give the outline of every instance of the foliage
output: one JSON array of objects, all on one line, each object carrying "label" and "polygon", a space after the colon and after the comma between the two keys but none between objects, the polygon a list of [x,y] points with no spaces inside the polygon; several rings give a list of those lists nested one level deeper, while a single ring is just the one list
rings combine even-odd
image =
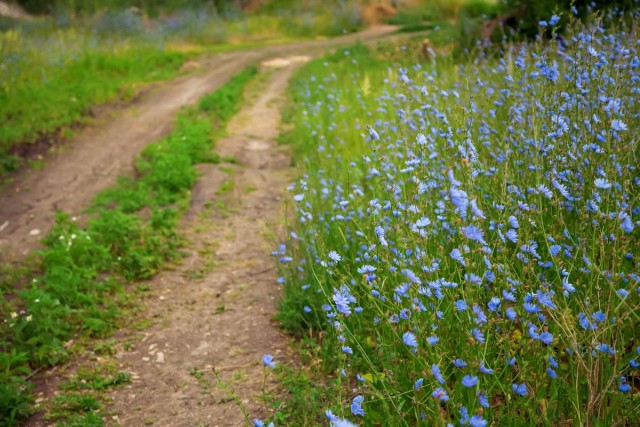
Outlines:
[{"label": "foliage", "polygon": [[305,65],[292,82],[292,105],[286,116],[293,129],[284,140],[293,143],[302,178],[290,186],[297,219],[289,240],[273,252],[279,262],[285,293],[279,313],[284,327],[301,337],[313,333],[321,350],[316,368],[336,377],[330,413],[372,425],[461,425],[634,425],[639,423],[640,357],[638,344],[640,275],[640,206],[638,94],[638,29],[623,22],[605,30],[595,22],[583,28],[574,23],[566,38],[545,43],[506,45],[498,57],[480,55],[461,65],[439,60],[415,65],[379,62],[361,47]]},{"label": "foliage", "polygon": [[[151,277],[168,260],[177,259],[181,239],[177,232],[177,220],[188,205],[190,190],[197,177],[195,164],[206,161],[218,161],[218,157],[210,153],[213,139],[219,136],[242,98],[244,84],[257,73],[256,67],[250,67],[232,78],[227,84],[201,100],[203,107],[186,112],[176,121],[175,130],[166,138],[147,147],[136,161],[138,173],[135,178],[122,178],[115,187],[98,194],[86,225],[60,212],[55,226],[43,241],[45,247],[39,254],[40,262],[31,273],[29,282],[18,285],[0,300],[0,306],[8,317],[0,329],[0,407],[0,425],[12,425],[17,420],[29,414],[30,386],[25,380],[30,368],[51,366],[64,362],[70,353],[66,341],[80,334],[86,336],[105,336],[118,327],[127,298],[124,287],[127,283]],[[92,403],[79,396],[63,405],[78,405],[88,411]],[[89,425],[80,420],[76,425]]]}]

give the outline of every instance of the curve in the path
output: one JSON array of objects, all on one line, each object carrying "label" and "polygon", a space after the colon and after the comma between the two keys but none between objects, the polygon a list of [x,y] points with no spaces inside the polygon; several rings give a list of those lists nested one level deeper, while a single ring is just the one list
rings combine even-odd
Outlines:
[{"label": "curve in the path", "polygon": [[147,145],[169,133],[171,123],[180,108],[196,102],[201,96],[220,87],[233,75],[249,65],[269,57],[298,54],[317,54],[328,48],[353,43],[359,40],[369,42],[392,33],[396,28],[382,26],[371,28],[362,32],[332,39],[308,41],[216,55],[205,60],[201,72],[180,78],[158,87],[112,117],[104,118],[105,124],[83,128],[62,152],[47,160],[44,168],[38,171],[27,171],[15,177],[14,182],[0,193],[0,261],[21,257],[39,247],[39,241],[54,224],[56,210],[78,216],[87,208],[95,194],[114,183],[117,175],[130,173],[134,157]]}]

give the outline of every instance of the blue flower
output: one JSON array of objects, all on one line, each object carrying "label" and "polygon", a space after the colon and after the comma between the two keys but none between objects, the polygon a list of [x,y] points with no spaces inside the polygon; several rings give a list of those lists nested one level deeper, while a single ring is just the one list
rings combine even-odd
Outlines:
[{"label": "blue flower", "polygon": [[481,229],[474,225],[470,225],[468,226],[463,228],[462,231],[466,238],[476,241],[483,244],[483,245],[487,245],[484,239],[484,233]]},{"label": "blue flower", "polygon": [[472,331],[472,334],[475,340],[481,343],[485,343],[485,339],[484,335],[480,329],[476,328],[475,327]]},{"label": "blue flower", "polygon": [[403,335],[403,340],[404,344],[410,347],[417,347],[418,343],[416,337],[413,333],[409,332],[405,332]]},{"label": "blue flower", "polygon": [[527,387],[525,383],[517,384],[513,383],[515,384],[512,384],[512,390],[516,393],[521,396],[524,396],[528,394],[528,392]]},{"label": "blue flower", "polygon": [[265,354],[262,358],[262,363],[266,366],[271,368],[275,368],[276,364],[274,360],[272,355],[268,354]]},{"label": "blue flower", "polygon": [[340,418],[333,414],[331,410],[326,410],[325,413],[326,418],[331,422],[337,421]]},{"label": "blue flower", "polygon": [[597,178],[596,180],[595,178],[594,185],[598,188],[603,189],[607,189],[611,188],[612,184],[608,181],[605,179],[601,178]]},{"label": "blue flower", "polygon": [[433,391],[432,396],[437,400],[443,401],[447,401],[449,400],[449,396],[447,392],[447,391],[442,388],[438,388]]},{"label": "blue flower", "polygon": [[540,339],[544,344],[549,345],[553,343],[553,337],[551,333],[548,332],[544,332],[540,334]]},{"label": "blue flower", "polygon": [[479,392],[477,395],[479,400],[480,405],[485,408],[489,408],[489,400],[487,396],[483,392]]},{"label": "blue flower", "polygon": [[547,372],[546,370],[548,376],[553,379],[557,378],[557,374],[551,367],[547,368]]},{"label": "blue flower", "polygon": [[337,418],[335,420],[331,422],[331,427],[358,427],[357,425],[345,419]]},{"label": "blue flower", "polygon": [[493,297],[488,304],[488,306],[489,310],[493,312],[497,311],[500,305],[500,299],[496,297]]},{"label": "blue flower", "polygon": [[454,359],[453,362],[454,366],[458,367],[456,368],[461,368],[467,366],[467,362],[465,360],[461,359]]},{"label": "blue flower", "polygon": [[475,415],[471,417],[469,421],[469,425],[472,427],[484,427],[486,426],[488,422],[480,416],[479,415]]},{"label": "blue flower", "polygon": [[439,340],[440,339],[436,336],[431,336],[427,338],[427,340],[428,344],[432,346],[436,344]]},{"label": "blue flower", "polygon": [[353,350],[349,347],[347,346],[343,346],[342,348],[342,352],[346,354],[352,355],[353,354]]},{"label": "blue flower", "polygon": [[618,132],[627,130],[627,125],[622,121],[617,119],[613,119],[611,123],[611,129]]},{"label": "blue flower", "polygon": [[483,361],[480,365],[479,368],[480,372],[488,375],[492,375],[494,372],[494,370],[486,367]]},{"label": "blue flower", "polygon": [[467,308],[467,303],[463,300],[458,300],[454,302],[454,305],[457,311],[461,312],[466,310]]},{"label": "blue flower", "polygon": [[441,373],[441,371],[438,365],[437,364],[433,364],[432,367],[432,373],[437,381],[442,384],[445,384],[446,381],[445,380]]},{"label": "blue flower", "polygon": [[558,307],[555,304],[552,299],[552,295],[550,293],[541,291],[542,290],[538,290],[536,294],[538,302],[542,305],[554,309]]},{"label": "blue flower", "polygon": [[341,256],[335,251],[331,251],[328,253],[328,257],[332,260],[337,263],[337,262],[341,261]]},{"label": "blue flower", "polygon": [[461,382],[464,387],[470,388],[476,386],[478,382],[478,376],[467,375],[463,377],[462,382]]},{"label": "blue flower", "polygon": [[351,410],[352,414],[359,416],[364,416],[365,412],[363,408],[362,409],[362,404],[364,400],[364,398],[362,395],[358,395],[352,399]]},{"label": "blue flower", "polygon": [[414,385],[414,388],[417,390],[419,390],[422,386],[424,379],[422,378],[418,378],[420,379],[417,379]]}]

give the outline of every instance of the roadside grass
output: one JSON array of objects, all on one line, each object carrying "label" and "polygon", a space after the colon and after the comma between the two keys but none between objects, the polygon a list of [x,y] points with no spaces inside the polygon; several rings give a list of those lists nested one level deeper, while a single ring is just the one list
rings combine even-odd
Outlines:
[{"label": "roadside grass", "polygon": [[[34,371],[65,362],[74,348],[69,345],[73,337],[105,337],[123,324],[124,314],[134,304],[129,285],[152,276],[167,262],[179,260],[182,239],[177,230],[178,221],[188,206],[191,188],[197,178],[196,163],[219,162],[219,157],[211,152],[213,142],[224,133],[226,124],[239,108],[245,84],[257,73],[256,67],[250,67],[235,76],[217,91],[203,97],[198,106],[181,113],[171,134],[164,139],[145,148],[136,159],[134,177],[122,177],[116,186],[97,195],[84,223],[60,212],[53,228],[43,241],[44,247],[25,269],[3,267],[2,284],[3,296],[0,300],[3,322],[0,329],[0,426],[14,425],[30,414],[32,400],[30,378]],[[75,397],[61,407],[87,403],[87,408],[95,406],[91,399],[75,402]]]},{"label": "roadside grass", "polygon": [[[346,418],[360,425],[496,425],[515,426],[536,424],[629,425],[640,423],[640,350],[638,346],[640,265],[640,182],[638,178],[638,93],[631,82],[637,81],[637,26],[584,27],[575,22],[561,40],[500,46],[457,61],[447,58],[410,63],[397,56],[393,64],[359,45],[304,65],[291,82],[292,105],[283,113],[290,130],[280,140],[292,145],[301,179],[290,186],[296,216],[289,239],[276,250],[285,293],[278,312],[281,325],[300,340],[312,340],[317,351],[305,353],[314,376],[311,381],[284,373],[298,407],[272,417],[286,425],[303,425],[314,417],[307,412],[329,410],[328,419]],[[314,408],[304,397],[317,392],[329,398]]]}]

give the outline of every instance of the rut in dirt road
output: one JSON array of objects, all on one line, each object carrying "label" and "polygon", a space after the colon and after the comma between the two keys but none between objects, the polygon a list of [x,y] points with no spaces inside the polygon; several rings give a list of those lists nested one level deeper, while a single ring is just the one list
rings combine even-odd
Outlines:
[{"label": "rut in dirt road", "polygon": [[[270,255],[274,243],[266,238],[281,220],[284,210],[281,193],[293,176],[286,148],[275,143],[279,125],[279,101],[292,71],[291,65],[273,72],[255,100],[231,121],[229,135],[218,143],[215,151],[224,156],[233,156],[242,164],[231,168],[208,165],[194,191],[193,203],[185,228],[192,241],[193,253],[177,271],[162,273],[149,284],[154,295],[143,317],[162,319],[145,331],[133,350],[116,355],[120,366],[132,374],[132,385],[112,391],[113,425],[139,426],[151,423],[156,426],[240,426],[246,423],[241,411],[216,384],[212,371],[215,366],[221,377],[237,394],[252,416],[266,416],[259,400],[263,379],[262,355],[270,353],[277,358],[287,351],[286,341],[273,322],[278,292],[274,263]],[[208,255],[216,265],[199,280],[193,280],[194,271],[201,271]],[[233,190],[222,196],[220,191],[223,182],[232,182]],[[226,214],[210,204],[224,200]],[[130,340],[130,334],[122,333],[117,340]],[[206,255],[206,248],[213,248],[212,254]]]},{"label": "rut in dirt road", "polygon": [[68,143],[63,152],[47,160],[43,169],[38,171],[30,170],[16,176],[12,184],[0,192],[0,261],[20,258],[39,247],[39,241],[50,229],[54,222],[56,210],[77,216],[85,210],[98,192],[114,183],[118,175],[131,173],[134,158],[146,145],[166,135],[170,129],[170,124],[181,107],[195,103],[201,96],[220,87],[233,75],[247,66],[269,57],[299,54],[317,54],[332,46],[345,45],[360,40],[367,42],[387,35],[394,31],[395,27],[374,27],[362,32],[333,39],[295,43],[216,55],[202,61],[201,71],[159,86],[125,109],[116,113],[113,117],[98,117],[96,123],[104,123],[82,129],[73,140]]}]

